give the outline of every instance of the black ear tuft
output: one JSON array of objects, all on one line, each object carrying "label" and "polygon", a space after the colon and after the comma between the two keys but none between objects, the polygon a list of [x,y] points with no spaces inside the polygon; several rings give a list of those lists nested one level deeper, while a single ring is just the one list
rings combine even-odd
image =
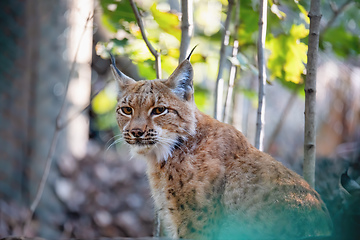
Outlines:
[{"label": "black ear tuft", "polygon": [[111,53],[109,53],[111,58],[111,64],[114,68],[117,74],[121,77],[123,74],[116,66],[116,61],[114,57]]},{"label": "black ear tuft", "polygon": [[126,86],[132,83],[135,83],[135,80],[134,80],[123,73],[116,67],[116,62],[114,56],[110,53],[109,52],[111,59],[111,64],[110,66],[114,77],[118,82],[121,91],[125,86]]},{"label": "black ear tuft", "polygon": [[190,58],[193,52],[198,45],[199,44],[195,45],[191,51],[186,59],[189,61],[190,61]]}]

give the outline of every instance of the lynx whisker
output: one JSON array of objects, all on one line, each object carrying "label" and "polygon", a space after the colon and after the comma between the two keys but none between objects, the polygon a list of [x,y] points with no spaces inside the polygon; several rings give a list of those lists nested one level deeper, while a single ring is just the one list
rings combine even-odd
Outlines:
[{"label": "lynx whisker", "polygon": [[[107,147],[106,151],[108,151],[112,146],[124,141],[124,139],[122,135],[121,134],[117,134],[119,135],[116,135],[110,139],[108,140],[107,145],[108,143],[108,142],[114,139],[116,140],[114,141]],[[116,138],[118,139],[115,139]]]}]

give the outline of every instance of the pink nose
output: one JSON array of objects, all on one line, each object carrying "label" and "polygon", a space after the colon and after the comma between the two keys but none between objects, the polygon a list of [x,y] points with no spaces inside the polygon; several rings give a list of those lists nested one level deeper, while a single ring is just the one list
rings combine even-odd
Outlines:
[{"label": "pink nose", "polygon": [[134,129],[133,129],[130,131],[133,136],[136,137],[141,137],[144,133],[141,129],[137,128],[136,128]]}]

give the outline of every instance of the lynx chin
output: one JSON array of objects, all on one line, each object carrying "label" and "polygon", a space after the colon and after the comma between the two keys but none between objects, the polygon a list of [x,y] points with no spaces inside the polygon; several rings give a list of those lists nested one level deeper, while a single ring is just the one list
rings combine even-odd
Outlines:
[{"label": "lynx chin", "polygon": [[156,209],[159,213],[162,225],[167,236],[172,238],[201,239],[293,239],[315,236],[331,235],[332,224],[326,207],[318,193],[314,190],[298,175],[267,154],[254,148],[240,132],[230,125],[218,121],[200,112],[194,103],[193,70],[189,60],[191,53],[175,70],[168,79],[135,81],[118,70],[113,59],[111,67],[119,86],[118,104],[116,109],[117,121],[124,139],[134,156],[146,159],[147,165],[147,173]]}]

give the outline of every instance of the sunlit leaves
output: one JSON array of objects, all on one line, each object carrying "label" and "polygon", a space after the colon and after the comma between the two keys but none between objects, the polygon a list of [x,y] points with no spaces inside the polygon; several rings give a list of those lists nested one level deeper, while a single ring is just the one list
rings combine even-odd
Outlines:
[{"label": "sunlit leaves", "polygon": [[266,48],[271,51],[268,61],[268,67],[271,73],[271,78],[276,78],[283,82],[301,83],[302,79],[301,75],[302,75],[305,69],[305,64],[307,60],[307,45],[301,42],[300,40],[308,35],[308,31],[304,25],[293,25],[291,29],[289,34],[281,34],[275,37],[270,34],[268,38],[266,44]]},{"label": "sunlit leaves", "polygon": [[128,39],[125,38],[121,40],[116,39],[112,39],[108,42],[103,42],[99,41],[95,46],[96,54],[102,57],[103,58],[108,58],[110,57],[109,53],[111,53],[114,55],[126,55],[125,48],[127,45]]},{"label": "sunlit leaves", "polygon": [[144,79],[155,79],[156,77],[156,73],[154,63],[154,61],[146,60],[137,65],[139,72],[140,76]]},{"label": "sunlit leaves", "polygon": [[158,10],[155,3],[150,8],[152,15],[154,19],[158,24],[161,29],[167,33],[172,35],[176,37],[179,41],[181,39],[181,35],[180,22],[178,15],[169,12],[165,12]]},{"label": "sunlit leaves", "polygon": [[[306,42],[309,21],[308,12],[310,1],[301,0],[269,0],[268,16],[267,41],[266,42],[269,78],[278,80],[289,89],[300,88],[305,72],[306,55],[307,49]],[[113,39],[106,43],[97,44],[97,53],[107,59],[109,50],[115,55],[128,56],[137,67],[140,76],[144,79],[154,79],[156,76],[154,58],[148,50],[144,42],[128,0],[100,0],[103,14],[101,18],[102,24],[120,40]],[[207,70],[195,72],[198,83],[202,81],[208,83],[204,86],[211,86],[212,81],[216,78],[218,63],[220,41],[227,0],[199,0],[194,2],[194,36],[191,44],[200,44],[200,46],[192,56],[191,61],[195,67],[203,65],[195,63],[206,62]],[[156,50],[161,52],[162,73],[164,78],[170,75],[178,63],[181,31],[179,14],[176,7],[170,6],[168,1],[136,1],[138,7],[142,8],[140,12],[144,24],[147,37]],[[255,76],[259,73],[256,67],[256,47],[259,22],[259,0],[240,0],[240,25],[238,31],[239,48],[241,52],[234,58],[228,58],[232,63],[240,67],[241,72]],[[320,49],[332,51],[343,57],[360,55],[359,25],[358,7],[348,7],[344,17],[339,16],[335,22],[325,31],[320,36]],[[324,26],[334,16],[328,1],[323,1],[323,15],[322,22]],[[201,89],[197,89],[195,99],[201,108],[208,96]],[[245,96],[254,98],[255,93],[243,91]],[[229,54],[232,42],[230,38],[230,43],[226,50]],[[355,0],[351,6],[357,6],[359,0]],[[229,30],[233,31],[234,23],[232,22]],[[339,5],[341,1],[334,1]],[[232,34],[231,39],[236,34]]]},{"label": "sunlit leaves", "polygon": [[102,23],[108,30],[112,32],[116,32],[120,29],[127,29],[125,28],[124,27],[124,22],[131,22],[136,20],[134,14],[132,13],[132,9],[130,4],[128,0],[101,0],[100,2],[102,9],[103,13],[101,19]]},{"label": "sunlit leaves", "polygon": [[[197,31],[206,36],[212,36],[217,33],[218,33],[221,27],[221,19],[222,15],[221,8],[222,10],[222,5],[220,1],[208,0],[210,1],[198,1],[197,6],[194,10],[194,17]],[[227,5],[227,0],[226,3]]]},{"label": "sunlit leaves", "polygon": [[252,2],[248,0],[246,1],[241,1],[240,14],[240,25],[238,35],[239,40],[239,44],[240,46],[245,45],[252,45],[256,43],[256,35],[258,31],[258,27],[259,15],[258,11],[252,7]]}]

